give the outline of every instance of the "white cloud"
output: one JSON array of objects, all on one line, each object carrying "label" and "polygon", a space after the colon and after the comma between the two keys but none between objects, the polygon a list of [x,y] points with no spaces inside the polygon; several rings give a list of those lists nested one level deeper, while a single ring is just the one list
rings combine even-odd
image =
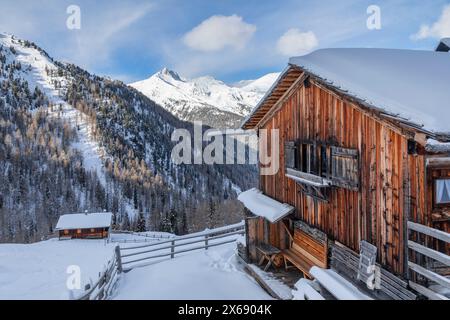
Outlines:
[{"label": "white cloud", "polygon": [[446,5],[443,9],[440,18],[436,22],[431,25],[422,25],[419,30],[416,34],[412,35],[412,39],[417,40],[433,37],[434,38],[442,38],[450,36],[450,5]]},{"label": "white cloud", "polygon": [[302,32],[296,28],[292,28],[283,34],[278,40],[277,44],[277,48],[278,52],[286,56],[293,56],[306,54],[316,47],[317,47],[319,43],[317,38],[314,32],[310,31],[306,32]]},{"label": "white cloud", "polygon": [[148,3],[139,6],[121,5],[109,8],[109,10],[96,14],[94,20],[94,15],[86,17],[85,10],[81,7],[82,29],[75,31],[66,31],[68,37],[66,38],[68,42],[63,43],[65,48],[60,48],[60,53],[67,59],[85,68],[90,69],[100,66],[104,66],[109,64],[112,52],[118,48],[121,48],[136,31],[131,29],[132,25],[144,18],[154,7],[153,3]]},{"label": "white cloud", "polygon": [[192,49],[205,52],[218,51],[225,49],[223,48],[231,47],[237,49],[243,49],[256,31],[256,26],[247,23],[243,21],[242,17],[235,15],[228,16],[216,15],[205,20],[186,34],[183,36],[183,42]]}]

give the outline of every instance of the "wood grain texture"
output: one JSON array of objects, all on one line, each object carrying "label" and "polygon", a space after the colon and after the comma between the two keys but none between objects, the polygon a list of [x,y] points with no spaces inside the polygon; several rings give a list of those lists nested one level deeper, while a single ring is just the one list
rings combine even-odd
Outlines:
[{"label": "wood grain texture", "polygon": [[[338,241],[355,251],[359,251],[359,243],[362,238],[378,247],[378,262],[385,268],[401,276],[405,272],[405,219],[409,216],[412,221],[428,225],[431,221],[427,214],[426,183],[424,154],[408,155],[407,145],[411,135],[406,135],[402,129],[380,119],[376,115],[320,86],[313,83],[309,87],[300,86],[285,99],[281,106],[261,128],[271,131],[278,128],[280,135],[280,171],[272,176],[260,176],[260,188],[265,194],[281,202],[289,203],[296,208],[295,217],[325,232],[329,237]],[[330,144],[338,147],[358,150],[358,163],[359,185],[353,190],[342,188],[331,188],[329,203],[317,201],[301,192],[301,187],[293,180],[285,177],[284,158],[284,142],[295,140],[309,140]],[[270,229],[270,244],[280,247],[285,247],[285,236],[281,242],[280,234],[285,233],[285,228],[279,225]]]}]

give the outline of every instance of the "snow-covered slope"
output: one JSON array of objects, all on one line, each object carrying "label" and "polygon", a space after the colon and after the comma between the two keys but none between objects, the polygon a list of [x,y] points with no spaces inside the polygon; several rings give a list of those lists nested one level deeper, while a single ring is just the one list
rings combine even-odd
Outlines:
[{"label": "snow-covered slope", "polygon": [[[3,201],[0,229],[0,242],[33,242],[52,232],[60,213],[108,210],[114,213],[117,226],[126,230],[134,228],[141,229],[187,230],[186,228],[202,228],[208,219],[201,218],[209,213],[208,205],[212,200],[216,206],[217,220],[231,222],[229,218],[240,214],[239,209],[229,209],[237,205],[234,198],[237,190],[255,186],[256,168],[252,165],[211,166],[204,164],[194,166],[174,163],[171,159],[171,152],[175,144],[170,138],[173,131],[179,127],[194,132],[192,124],[181,121],[139,91],[120,82],[97,76],[72,64],[55,61],[34,43],[0,33],[0,151],[0,191]],[[180,219],[168,221],[165,217],[170,213],[180,215]],[[199,79],[195,89],[206,93]],[[170,74],[171,78],[183,82],[176,74]],[[211,81],[206,78],[204,87],[209,88]],[[15,190],[21,190],[25,187],[18,199]],[[214,112],[207,115],[214,117]]]},{"label": "snow-covered slope", "polygon": [[205,124],[215,127],[225,128],[235,126],[242,118],[248,114],[259,101],[266,91],[276,79],[277,74],[269,74],[257,80],[243,81],[234,86],[227,85],[223,82],[208,76],[201,77],[193,79],[187,79],[182,77],[175,72],[165,68],[145,80],[133,83],[130,85],[138,90],[182,120],[191,121],[201,121]]},{"label": "snow-covered slope", "polygon": [[[62,119],[77,129],[78,142],[72,144],[71,149],[79,151],[82,155],[84,160],[83,165],[85,169],[96,173],[103,187],[106,187],[106,182],[104,161],[107,156],[105,150],[93,136],[93,129],[92,124],[87,120],[87,116],[66,102],[64,98],[65,91],[72,78],[68,75],[59,74],[58,67],[55,63],[47,54],[31,44],[17,39],[12,35],[4,33],[0,33],[0,45],[6,48],[10,48],[10,53],[6,56],[7,62],[14,62],[22,64],[20,72],[17,76],[28,83],[30,91],[33,92],[36,87],[40,89],[54,106],[49,109],[49,116],[53,118]],[[132,207],[128,201],[124,199],[124,205],[127,212],[131,217],[136,216],[136,210]]]},{"label": "snow-covered slope", "polygon": [[236,87],[248,92],[254,92],[258,94],[262,97],[277,79],[280,74],[281,73],[269,73],[255,80],[245,80],[241,81],[234,85]]},{"label": "snow-covered slope", "polygon": [[[84,240],[77,239],[60,241],[56,238],[31,244],[0,244],[0,300],[30,299],[34,300],[59,299],[69,299],[71,296],[66,284],[70,275],[67,270],[71,266],[77,266],[81,269],[80,290],[74,290],[73,297],[80,295],[85,285],[98,279],[98,275],[113,256],[114,249],[118,242],[144,242],[156,242],[161,233],[148,232],[140,234],[111,234],[111,243],[96,239]],[[169,234],[162,234],[169,237]]]},{"label": "snow-covered slope", "polygon": [[[92,239],[88,240],[77,239],[61,241],[52,239],[31,244],[0,244],[0,299],[16,300],[21,299],[41,300],[52,299],[71,299],[81,295],[86,284],[97,281],[98,275],[113,257],[114,248],[119,242],[121,246],[127,246],[127,243],[157,243],[161,237],[173,237],[170,233],[147,232],[146,233],[120,234],[112,233],[110,241]],[[117,299],[198,299],[219,300],[252,299],[268,300],[272,299],[252,278],[245,273],[235,255],[236,243],[229,243],[221,246],[211,247],[208,251],[200,250],[178,254],[175,259],[162,258],[145,267],[137,268],[120,275],[118,286],[113,296]],[[74,284],[71,279],[79,266],[80,284],[79,289],[68,288],[67,283]],[[196,244],[190,244],[187,248],[196,246]]]}]

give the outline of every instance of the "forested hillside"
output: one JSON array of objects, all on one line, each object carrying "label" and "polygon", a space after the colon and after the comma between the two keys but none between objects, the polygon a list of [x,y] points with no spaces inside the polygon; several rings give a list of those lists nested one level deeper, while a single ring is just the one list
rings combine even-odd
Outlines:
[{"label": "forested hillside", "polygon": [[236,189],[249,187],[255,184],[256,168],[246,165],[174,165],[170,157],[172,148],[171,133],[177,128],[193,130],[191,124],[180,121],[142,94],[120,82],[92,75],[76,66],[55,61],[33,43],[16,39],[8,35],[0,35],[0,241],[25,242],[34,241],[52,232],[59,214],[83,211],[112,211],[114,215],[114,227],[123,229],[171,231],[179,234],[238,221],[241,211],[235,199]]}]

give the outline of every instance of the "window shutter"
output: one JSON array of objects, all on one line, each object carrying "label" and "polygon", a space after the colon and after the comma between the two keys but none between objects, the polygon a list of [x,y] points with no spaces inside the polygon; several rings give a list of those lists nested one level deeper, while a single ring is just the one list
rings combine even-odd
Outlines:
[{"label": "window shutter", "polygon": [[337,147],[332,147],[331,154],[331,160],[332,166],[331,178],[333,185],[352,190],[359,191],[360,182],[359,165],[359,159],[358,150],[354,149],[349,149]]},{"label": "window shutter", "polygon": [[285,167],[288,168],[295,169],[295,159],[296,149],[297,151],[296,145],[294,141],[287,141],[289,142],[285,142],[284,156],[285,158]]}]

